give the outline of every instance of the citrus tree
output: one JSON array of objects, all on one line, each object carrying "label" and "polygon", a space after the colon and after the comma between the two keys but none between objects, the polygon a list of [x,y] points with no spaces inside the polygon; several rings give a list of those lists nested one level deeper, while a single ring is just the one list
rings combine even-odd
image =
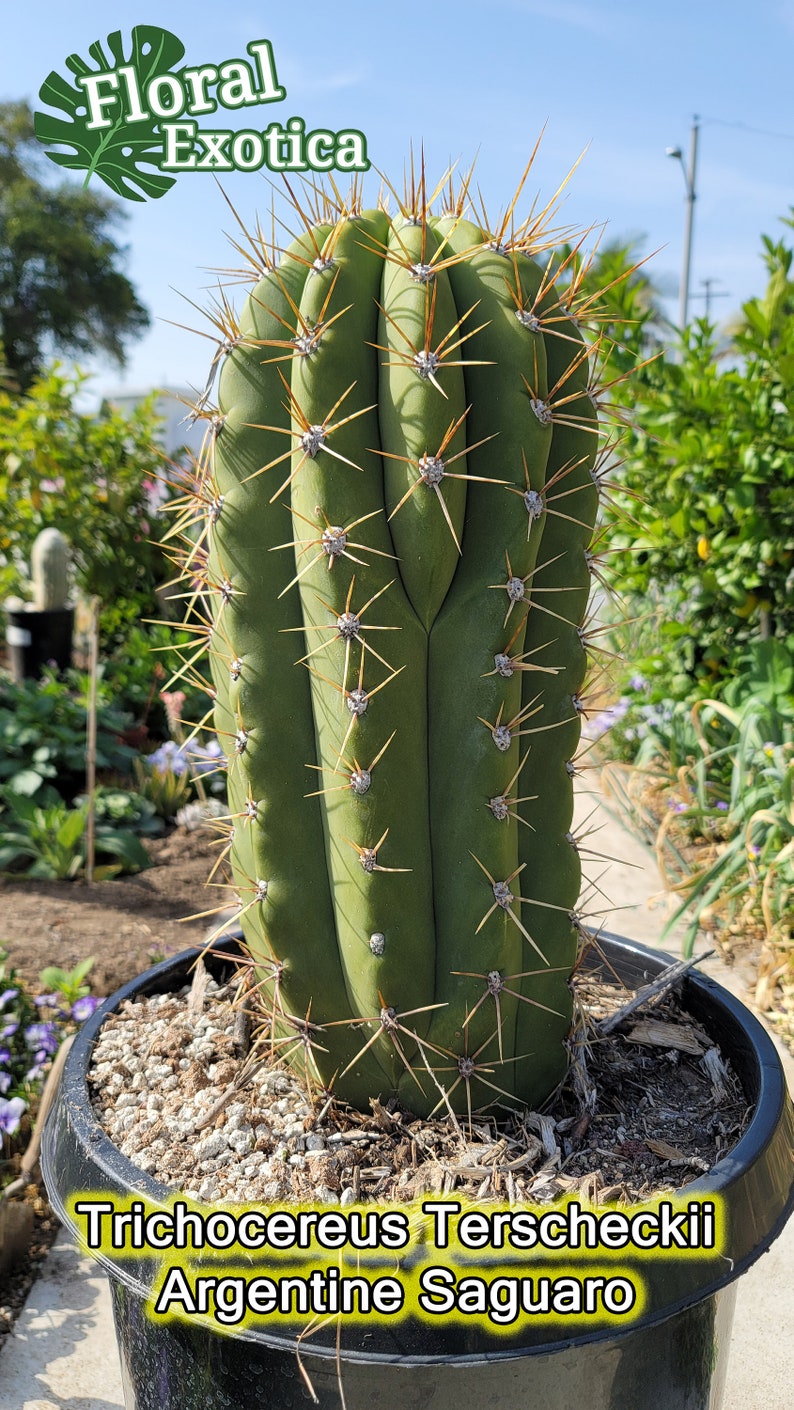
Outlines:
[{"label": "citrus tree", "polygon": [[766,293],[747,302],[728,342],[704,319],[687,328],[682,347],[648,364],[637,377],[633,427],[625,447],[626,461],[617,476],[632,523],[618,532],[619,550],[610,556],[609,572],[629,599],[658,603],[659,656],[682,690],[698,681],[709,686],[731,676],[753,641],[774,638],[794,651],[794,283],[790,275],[794,252],[784,243],[764,238],[764,257],[768,278]]}]

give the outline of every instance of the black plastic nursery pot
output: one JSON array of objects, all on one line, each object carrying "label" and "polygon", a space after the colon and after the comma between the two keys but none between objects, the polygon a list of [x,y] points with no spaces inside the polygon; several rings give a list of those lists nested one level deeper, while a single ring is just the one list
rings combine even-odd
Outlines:
[{"label": "black plastic nursery pot", "polygon": [[74,619],[74,607],[68,607],[39,610],[24,607],[16,608],[6,607],[6,641],[12,676],[19,685],[26,679],[39,679],[44,667],[53,662],[59,670],[64,670],[71,665]]},{"label": "black plastic nursery pot", "polygon": [[[722,1403],[737,1278],[765,1251],[783,1227],[794,1205],[794,1118],[780,1061],[771,1040],[752,1014],[719,984],[693,973],[684,981],[683,1004],[715,1041],[739,1077],[752,1115],[742,1140],[704,1177],[686,1187],[686,1197],[718,1197],[726,1219],[729,1240],[717,1259],[648,1259],[642,1270],[649,1294],[644,1312],[622,1329],[592,1327],[592,1319],[537,1324],[517,1338],[497,1334],[480,1318],[465,1324],[450,1318],[345,1323],[338,1346],[335,1326],[297,1342],[283,1323],[263,1318],[243,1331],[216,1331],[204,1324],[152,1317],[146,1309],[153,1267],[144,1254],[136,1261],[98,1254],[110,1280],[127,1410],[287,1410],[312,1400],[297,1355],[323,1410],[453,1410],[462,1400],[497,1410],[569,1410],[576,1404],[592,1410],[718,1410]],[[178,989],[187,981],[197,950],[159,965],[108,998],[82,1030],[72,1048],[42,1141],[42,1164],[50,1200],[63,1221],[75,1228],[65,1208],[70,1195],[98,1190],[119,1201],[129,1196],[165,1203],[168,1192],[119,1153],[94,1119],[86,1087],[92,1052],[103,1019],[128,999]],[[668,963],[670,957],[613,936],[602,944],[609,963],[631,987],[646,983]]]}]

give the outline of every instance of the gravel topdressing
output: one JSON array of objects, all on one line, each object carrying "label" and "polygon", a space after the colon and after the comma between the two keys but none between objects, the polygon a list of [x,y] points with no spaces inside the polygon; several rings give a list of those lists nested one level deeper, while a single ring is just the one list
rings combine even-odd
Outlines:
[{"label": "gravel topdressing", "polygon": [[[737,1083],[726,1071],[711,1041],[668,999],[662,1022],[588,1046],[588,1110],[572,1092],[560,1094],[545,1114],[523,1111],[421,1120],[373,1101],[370,1113],[358,1113],[308,1090],[300,1075],[269,1059],[257,1048],[240,1056],[236,980],[221,987],[204,972],[199,985],[126,1003],[102,1024],[89,1077],[94,1113],[116,1147],[143,1172],[203,1203],[352,1203],[374,1199],[407,1202],[428,1193],[456,1191],[481,1200],[542,1202],[576,1190],[593,1202],[640,1200],[662,1189],[680,1186],[706,1172],[740,1137],[747,1111]],[[663,1048],[649,1046],[648,1029],[661,1032]],[[593,1012],[604,1012],[600,989]]]}]

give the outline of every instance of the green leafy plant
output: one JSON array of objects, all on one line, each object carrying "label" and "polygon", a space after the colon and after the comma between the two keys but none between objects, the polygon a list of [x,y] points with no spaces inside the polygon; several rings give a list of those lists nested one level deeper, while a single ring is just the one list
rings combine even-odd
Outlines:
[{"label": "green leafy plant", "polygon": [[76,586],[86,597],[99,596],[103,604],[102,629],[106,646],[113,644],[115,633],[130,621],[157,614],[155,590],[168,568],[163,552],[153,540],[153,523],[159,492],[156,482],[164,461],[157,444],[158,421],[150,403],[143,403],[128,417],[106,406],[98,417],[77,410],[76,399],[86,380],[82,375],[67,376],[56,368],[35,382],[24,399],[0,392],[0,499],[4,505],[0,533],[0,595],[26,595],[28,566],[34,542],[43,528],[57,527],[68,540],[73,555]]},{"label": "green leafy plant", "polygon": [[[119,643],[104,658],[101,665],[101,677],[104,695],[112,698],[115,708],[129,712],[138,727],[145,726],[148,736],[156,740],[167,739],[170,733],[166,709],[160,693],[166,685],[174,651],[183,651],[194,640],[188,633],[176,630],[173,624],[155,622],[143,624],[132,622],[125,628]],[[201,676],[196,662],[192,671],[192,679],[183,684],[185,697],[181,710],[182,718],[191,724],[198,724],[206,714],[209,679]]]},{"label": "green leafy plant", "polygon": [[[627,761],[642,769],[658,764],[673,778],[700,757],[705,735],[699,723],[701,709],[716,700],[693,689],[688,700],[671,701],[651,676],[643,675],[644,661],[634,652],[625,654],[640,667],[630,672],[621,667],[613,683],[614,700],[586,722],[585,732],[597,742],[601,759]],[[719,705],[739,712],[751,703],[758,716],[765,738],[778,740],[781,724],[794,715],[794,659],[782,644],[772,639],[753,643],[738,659],[736,675],[722,687]],[[709,750],[715,768],[717,756],[725,760],[722,748],[730,743],[734,727],[717,712],[709,716]],[[726,787],[732,766],[725,762],[722,780]]]},{"label": "green leafy plant", "polygon": [[171,822],[183,807],[196,797],[205,803],[208,791],[217,797],[225,792],[226,765],[225,757],[217,745],[180,744],[175,740],[168,740],[152,753],[135,760],[134,770],[138,791],[148,801],[160,818]]},{"label": "green leafy plant", "polygon": [[721,698],[698,695],[694,701],[653,700],[649,681],[637,674],[622,680],[619,695],[586,723],[602,766],[601,778],[608,796],[655,852],[667,887],[678,902],[665,927],[666,936],[684,921],[684,951],[690,956],[699,930],[717,931],[727,942],[736,930],[764,939],[761,953],[759,1001],[768,999],[776,983],[791,973],[794,878],[794,659],[781,643],[772,639],[753,643],[740,657],[740,673],[723,687]]},{"label": "green leafy plant", "polygon": [[709,908],[728,920],[741,911],[762,918],[768,941],[788,950],[792,941],[790,902],[794,885],[794,706],[784,715],[775,713],[764,700],[750,695],[736,708],[708,698],[692,706],[692,721],[700,746],[700,757],[677,776],[679,802],[673,804],[679,822],[691,836],[712,843],[706,863],[689,873],[676,887],[682,902],[668,922],[668,931],[686,916],[689,922],[685,936],[685,952],[690,955],[703,916]]},{"label": "green leafy plant", "polygon": [[[78,672],[67,672],[62,678],[50,672],[39,682],[27,681],[19,684],[0,674],[0,783],[19,794],[35,797],[45,783],[55,787],[69,800],[84,786],[88,680]],[[130,772],[135,751],[122,742],[121,736],[131,723],[130,717],[116,710],[106,700],[98,710],[97,749],[97,768],[123,774]]]},{"label": "green leafy plant", "polygon": [[355,1105],[396,1095],[415,1111],[543,1101],[565,1073],[572,1001],[568,983],[579,945],[580,854],[572,828],[572,784],[587,684],[590,637],[584,621],[592,574],[600,570],[593,530],[610,450],[600,446],[597,412],[604,345],[594,352],[580,331],[595,306],[575,282],[548,275],[542,221],[488,223],[467,219],[467,183],[434,215],[421,180],[408,189],[394,216],[317,195],[321,213],[279,258],[248,237],[258,281],[238,323],[219,318],[219,403],[195,408],[207,421],[206,452],[195,497],[178,524],[186,580],[193,585],[193,633],[210,644],[218,735],[228,759],[230,855],[241,921],[275,1025],[274,1048]]},{"label": "green leafy plant", "polygon": [[[49,1066],[64,1038],[91,1014],[98,1004],[85,981],[94,961],[88,958],[69,972],[53,966],[40,972],[39,982],[49,992],[34,996],[30,987],[8,963],[8,952],[0,948],[0,1148],[6,1156],[29,1135],[30,1121]],[[7,1172],[0,1164],[0,1188],[6,1184]],[[20,1133],[20,1126],[28,1128]]]},{"label": "green leafy plant", "polygon": [[84,857],[81,845],[86,823],[85,812],[80,809],[69,809],[60,800],[35,804],[28,798],[7,789],[2,794],[3,810],[0,814],[0,871],[7,871],[27,862],[27,875],[32,879],[71,879],[77,875],[83,863]]},{"label": "green leafy plant", "polygon": [[134,767],[137,790],[153,807],[157,816],[166,821],[173,821],[180,809],[193,798],[194,794],[189,773],[185,770],[177,771],[171,767],[158,768],[147,765],[145,759],[136,759]]},{"label": "green leafy plant", "polygon": [[703,319],[688,329],[680,352],[660,358],[638,374],[636,427],[621,449],[626,461],[618,477],[620,486],[637,497],[627,503],[634,526],[615,526],[606,577],[637,602],[655,594],[660,611],[657,668],[677,699],[718,693],[739,668],[739,659],[753,640],[771,637],[794,650],[794,372],[794,282],[791,278],[792,249],[764,238],[768,283],[765,296],[748,301],[728,347]]},{"label": "green leafy plant", "polygon": [[[86,834],[88,811],[86,806],[69,808],[49,791],[44,800],[38,803],[7,788],[1,791],[2,807],[0,814],[0,872],[19,871],[27,879],[74,879],[85,866],[87,841]],[[99,822],[95,830],[96,854],[113,856],[117,861],[93,868],[96,880],[108,879],[122,872],[137,872],[151,865],[149,856],[138,837],[132,832]]]},{"label": "green leafy plant", "polygon": [[[123,827],[143,838],[161,835],[164,829],[163,819],[159,816],[153,802],[140,792],[125,789],[112,785],[98,785],[94,792],[94,805],[97,822],[112,827]],[[78,796],[75,800],[76,807],[84,807],[87,803],[85,796]]]},{"label": "green leafy plant", "polygon": [[59,1007],[65,1006],[70,1013],[78,1002],[90,994],[90,986],[85,982],[95,960],[91,957],[80,962],[71,970],[67,971],[57,966],[48,966],[40,972],[39,979],[41,984],[48,993],[52,1006]]},{"label": "green leafy plant", "polygon": [[[162,146],[158,120],[150,115],[137,121],[127,121],[120,92],[107,110],[108,126],[89,126],[85,90],[52,70],[39,91],[40,102],[65,114],[62,118],[41,111],[35,114],[35,135],[51,149],[46,154],[61,167],[86,172],[85,185],[94,174],[117,194],[136,201],[160,197],[174,185],[174,178],[150,170]],[[184,56],[184,46],[175,35],[156,26],[139,25],[132,28],[130,50],[126,56],[120,30],[107,35],[110,60],[99,40],[89,45],[89,53],[97,68],[93,68],[75,53],[66,59],[67,67],[77,80],[96,72],[104,73],[129,65],[143,88],[150,79],[169,72]]]}]

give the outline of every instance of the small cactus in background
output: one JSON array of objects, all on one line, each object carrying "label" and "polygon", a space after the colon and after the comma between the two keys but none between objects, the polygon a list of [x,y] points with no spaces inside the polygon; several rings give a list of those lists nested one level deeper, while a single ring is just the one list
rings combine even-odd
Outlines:
[{"label": "small cactus in background", "polygon": [[[592,313],[573,270],[551,263],[550,213],[515,223],[516,197],[498,224],[470,218],[467,178],[457,192],[447,177],[431,199],[413,174],[394,215],[311,187],[304,229],[279,256],[249,235],[237,246],[259,273],[238,323],[223,295],[214,316],[223,337],[196,411],[208,425],[197,490],[180,521],[184,573],[212,612],[192,619],[198,647],[206,645],[212,663],[215,725],[227,756],[231,820],[227,851],[247,945],[257,964],[264,1008],[272,1015],[275,1051],[355,1106],[395,1096],[416,1113],[543,1102],[565,1074],[573,1004],[569,984],[580,941],[580,854],[572,829],[574,773],[588,669],[587,601],[597,564],[593,536],[608,445],[599,426],[595,364],[602,358],[579,325]],[[218,405],[208,402],[219,365]]]},{"label": "small cactus in background", "polygon": [[49,611],[63,609],[67,606],[70,556],[68,541],[57,528],[51,527],[41,531],[34,542],[31,554],[31,575],[33,590],[33,608],[37,611]]}]

